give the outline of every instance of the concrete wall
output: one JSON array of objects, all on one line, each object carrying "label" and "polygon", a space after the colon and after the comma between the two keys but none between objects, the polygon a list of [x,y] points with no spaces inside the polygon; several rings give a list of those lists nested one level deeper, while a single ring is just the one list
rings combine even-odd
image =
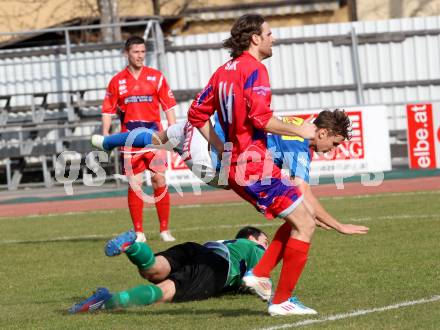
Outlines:
[{"label": "concrete wall", "polygon": [[[0,32],[12,32],[45,28],[57,25],[76,18],[99,17],[98,0],[76,0],[72,1],[58,0],[35,0],[31,1],[13,0],[0,0]],[[282,15],[270,16],[271,26],[295,26],[309,24],[344,22],[348,20],[347,7],[338,9],[293,15]],[[270,2],[270,0],[224,0],[220,2],[216,0],[175,0],[165,1],[161,8],[161,15],[167,16],[180,15],[185,2],[189,3],[188,9],[208,7],[235,5],[246,3],[253,3]],[[232,20],[213,19],[207,25],[205,21],[198,24],[197,19],[182,19],[175,29],[176,33],[190,34],[212,32],[226,31],[230,29]],[[152,0],[119,0],[119,16],[153,16]],[[0,36],[0,41],[8,39],[10,37]],[[337,1],[334,8],[338,7]],[[237,11],[237,16],[241,15]]]},{"label": "concrete wall", "polygon": [[367,20],[382,20],[396,18],[400,18],[422,16],[435,16],[440,15],[440,0],[356,0],[358,20],[366,21]]}]

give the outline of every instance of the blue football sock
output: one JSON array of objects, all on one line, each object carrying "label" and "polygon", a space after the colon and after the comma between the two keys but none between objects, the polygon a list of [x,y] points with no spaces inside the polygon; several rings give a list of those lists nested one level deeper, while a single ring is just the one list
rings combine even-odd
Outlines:
[{"label": "blue football sock", "polygon": [[120,147],[125,146],[130,134],[135,134],[134,140],[131,146],[134,147],[142,148],[146,146],[151,145],[152,141],[152,137],[154,132],[152,130],[144,129],[137,129],[131,132],[119,133],[111,135],[105,137],[103,142],[103,146],[105,150],[111,150],[116,147]]}]

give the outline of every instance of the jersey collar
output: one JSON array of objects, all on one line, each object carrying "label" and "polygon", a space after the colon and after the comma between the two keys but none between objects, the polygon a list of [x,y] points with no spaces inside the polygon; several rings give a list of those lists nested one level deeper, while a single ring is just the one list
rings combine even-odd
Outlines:
[{"label": "jersey collar", "polygon": [[249,57],[250,58],[258,62],[259,62],[257,58],[256,58],[247,51],[243,51],[242,55],[241,56]]},{"label": "jersey collar", "polygon": [[139,75],[137,79],[135,77],[131,71],[130,71],[128,66],[126,66],[126,69],[125,69],[128,75],[134,80],[138,81],[141,77],[143,74],[145,70],[145,66],[143,66]]}]

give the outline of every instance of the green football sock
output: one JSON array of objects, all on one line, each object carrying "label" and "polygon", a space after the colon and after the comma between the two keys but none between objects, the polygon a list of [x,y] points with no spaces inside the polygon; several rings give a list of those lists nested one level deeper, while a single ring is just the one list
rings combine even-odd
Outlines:
[{"label": "green football sock", "polygon": [[150,268],[155,262],[155,257],[153,252],[149,246],[145,243],[140,242],[136,242],[130,246],[125,252],[130,261],[137,266],[140,270],[144,270]]},{"label": "green football sock", "polygon": [[162,298],[163,294],[162,290],[156,285],[151,284],[149,285],[143,285],[129,289],[125,291],[121,291],[113,294],[111,298],[105,304],[105,309],[126,308],[132,306],[141,306],[153,304]]}]

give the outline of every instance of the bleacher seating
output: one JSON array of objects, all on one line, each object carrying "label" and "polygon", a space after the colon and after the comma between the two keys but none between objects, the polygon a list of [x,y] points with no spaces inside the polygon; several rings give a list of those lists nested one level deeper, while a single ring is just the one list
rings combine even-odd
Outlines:
[{"label": "bleacher seating", "polygon": [[[92,150],[89,140],[91,135],[101,130],[101,106],[102,100],[95,100],[87,99],[87,93],[94,90],[80,90],[68,92],[4,95],[0,96],[0,171],[2,179],[0,186],[9,189],[15,189],[19,186],[33,185],[37,184],[49,186],[53,184],[53,180],[49,179],[54,177],[56,156],[65,151],[74,151],[79,153],[83,159],[86,154]],[[31,100],[28,105],[14,105],[16,98],[26,98]]]}]

